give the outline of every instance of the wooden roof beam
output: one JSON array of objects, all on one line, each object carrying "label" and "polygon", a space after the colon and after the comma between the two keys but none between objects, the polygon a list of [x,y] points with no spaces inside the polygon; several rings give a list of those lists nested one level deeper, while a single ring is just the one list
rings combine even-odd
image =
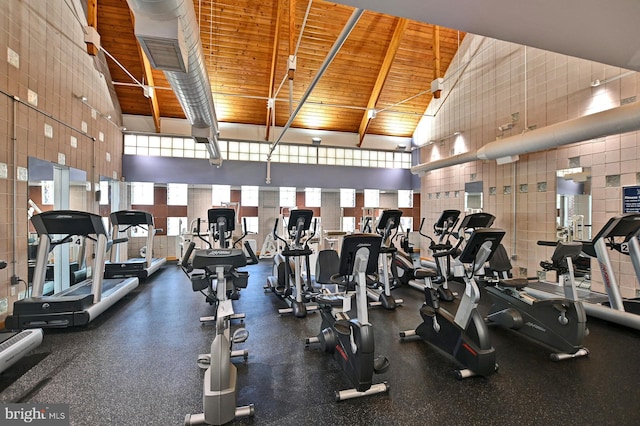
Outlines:
[{"label": "wooden roof beam", "polygon": [[[441,77],[441,64],[440,41],[440,27],[434,24],[433,29],[433,43],[434,65],[434,78],[437,79]],[[433,96],[435,99],[439,99],[441,94],[441,88],[433,92]]]},{"label": "wooden roof beam", "polygon": [[[98,11],[97,0],[87,0],[87,22],[88,26],[94,29],[97,35],[97,23]],[[97,56],[100,47],[92,42],[86,42],[87,53],[92,56]]]},{"label": "wooden roof beam", "polygon": [[[145,80],[148,92],[143,88],[145,95],[149,100],[154,126],[157,133],[161,132],[159,106],[156,94],[152,88],[155,86],[150,62],[138,42],[137,44],[138,53],[143,66]],[[130,13],[132,25],[135,29],[135,17],[132,11],[130,9]]]},{"label": "wooden roof beam", "polygon": [[268,100],[265,130],[265,140],[269,141],[270,126],[272,119],[272,114],[274,114],[275,102],[274,95],[275,77],[278,48],[281,13],[281,5],[284,0],[277,0],[277,12],[273,42],[271,66],[268,93]]},{"label": "wooden roof beam", "polygon": [[401,39],[408,25],[408,20],[405,18],[398,18],[396,24],[393,35],[388,47],[381,67],[367,104],[367,109],[364,114],[359,127],[359,142],[357,146],[361,148],[370,120],[371,120],[370,113],[375,107],[391,67],[400,44]]}]

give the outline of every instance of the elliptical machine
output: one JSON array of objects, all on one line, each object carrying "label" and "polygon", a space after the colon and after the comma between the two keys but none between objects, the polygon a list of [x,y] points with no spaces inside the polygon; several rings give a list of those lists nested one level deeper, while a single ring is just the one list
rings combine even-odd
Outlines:
[{"label": "elliptical machine", "polygon": [[315,298],[321,307],[322,322],[319,335],[306,339],[306,345],[318,343],[323,351],[332,353],[354,388],[335,392],[336,401],[386,392],[389,388],[386,382],[372,385],[373,373],[379,374],[384,373],[389,367],[388,358],[381,356],[375,357],[374,353],[375,349],[373,327],[368,320],[368,311],[366,291],[366,275],[377,270],[378,259],[381,237],[375,234],[352,234],[344,237],[340,257],[339,273],[332,277],[332,281],[339,286],[347,286],[347,291],[355,286],[356,302],[356,318],[349,318],[347,313],[350,309],[351,295],[321,294]]},{"label": "elliptical machine", "polygon": [[[317,310],[318,306],[309,304],[314,290],[311,280],[310,256],[312,252],[308,244],[315,234],[315,220],[313,230],[309,236],[305,235],[310,229],[314,211],[306,209],[297,209],[291,211],[287,227],[289,235],[289,242],[277,234],[278,218],[275,222],[273,232],[274,238],[284,243],[284,249],[274,257],[273,275],[268,277],[264,289],[272,291],[287,303],[289,307],[277,310],[281,315],[290,313],[299,318],[305,317],[309,311]],[[303,284],[302,263],[304,257],[306,272],[306,282]]]},{"label": "elliptical machine", "polygon": [[[232,351],[232,344],[246,341],[249,334],[247,330],[243,328],[238,329],[230,336],[230,319],[234,312],[231,300],[227,298],[227,281],[231,275],[231,271],[246,265],[246,258],[244,252],[240,249],[222,248],[197,250],[190,265],[188,261],[194,247],[190,245],[182,260],[181,265],[193,283],[204,281],[208,281],[210,286],[216,280],[216,294],[217,302],[215,320],[216,324],[216,335],[212,342],[209,354],[199,356],[198,363],[201,367],[206,368],[203,386],[203,413],[194,415],[190,414],[186,415],[184,425],[221,425],[240,417],[252,416],[254,412],[253,404],[236,407],[237,391],[236,387],[237,369],[231,361],[231,357],[242,356],[246,359],[248,355],[246,350],[242,351]],[[201,269],[204,273],[190,274],[194,269]]]},{"label": "elliptical machine", "polygon": [[564,290],[564,298],[541,300],[527,293],[526,288],[530,281],[526,279],[510,279],[505,276],[512,268],[504,246],[500,245],[489,264],[490,269],[498,276],[496,280],[487,280],[486,290],[493,301],[487,319],[489,325],[494,323],[518,333],[551,350],[551,359],[557,361],[585,356],[590,352],[581,344],[588,333],[586,325],[586,314],[582,303],[577,299],[573,263],[579,256],[582,250],[582,244],[578,242],[559,242],[551,258],[551,262],[541,262],[542,269],[556,271]]},{"label": "elliptical machine", "polygon": [[[486,228],[473,231],[460,255],[454,261],[462,267],[465,290],[455,314],[441,307],[434,288],[425,288],[425,302],[419,311],[423,321],[415,330],[400,331],[400,339],[417,336],[445,352],[463,367],[455,372],[459,380],[477,375],[488,376],[495,372],[498,367],[495,360],[495,350],[491,344],[487,326],[477,309],[480,298],[480,291],[474,279],[475,274],[493,254],[505,234],[503,230]],[[454,254],[464,239],[460,239],[459,243],[450,250]]]},{"label": "elliptical machine", "polygon": [[379,251],[379,257],[381,261],[381,271],[378,272],[378,279],[367,286],[367,297],[370,299],[369,306],[381,306],[388,310],[392,310],[403,303],[403,299],[395,299],[391,293],[391,287],[388,273],[392,273],[395,281],[397,280],[395,268],[389,268],[389,265],[395,265],[395,257],[398,250],[392,242],[393,238],[392,233],[397,231],[402,213],[402,210],[389,209],[383,211],[376,225],[376,231],[382,238],[382,242]]},{"label": "elliptical machine", "polygon": [[[192,290],[203,294],[207,303],[214,306],[214,315],[201,317],[199,321],[204,322],[216,321],[218,308],[221,300],[219,296],[220,291],[219,286],[214,287],[214,282],[224,284],[225,290],[225,299],[237,300],[239,296],[239,289],[247,287],[249,274],[245,271],[239,271],[235,268],[228,266],[224,272],[226,280],[216,281],[216,275],[210,271],[206,271],[191,276]],[[235,211],[230,208],[213,208],[208,210],[209,230],[217,247],[213,247],[210,241],[202,237],[199,232],[200,224],[200,219],[198,219],[196,236],[209,246],[209,250],[224,249],[228,248],[233,229],[235,229]],[[195,248],[197,242],[191,241],[183,257],[181,264],[187,274],[200,267],[189,264],[189,259]],[[245,313],[233,313],[229,319],[245,319]],[[197,249],[196,254],[203,251]],[[245,262],[244,266],[248,264],[245,256]]]},{"label": "elliptical machine", "polygon": [[438,253],[447,253],[452,247],[450,240],[451,235],[454,228],[457,223],[460,214],[460,210],[444,210],[434,225],[434,234],[439,237],[437,242],[428,235],[422,232],[425,218],[422,218],[418,233],[430,241],[429,249],[431,250],[435,260],[435,269],[424,267],[415,267],[411,256],[403,252],[399,251],[396,256],[394,265],[400,282],[422,291],[428,287],[435,287],[439,299],[445,301],[453,301],[456,297],[448,287],[448,278],[450,267],[450,256],[437,257]]}]

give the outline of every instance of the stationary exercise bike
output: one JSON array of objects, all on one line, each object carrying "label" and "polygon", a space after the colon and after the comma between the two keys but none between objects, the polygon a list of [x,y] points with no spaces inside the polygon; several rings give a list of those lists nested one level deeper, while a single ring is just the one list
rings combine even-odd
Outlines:
[{"label": "stationary exercise bike", "polygon": [[[216,296],[217,302],[215,319],[216,335],[212,342],[209,354],[200,355],[197,362],[201,367],[206,368],[203,386],[203,413],[194,415],[190,414],[186,415],[184,425],[222,425],[240,417],[252,416],[254,412],[253,404],[236,407],[237,391],[236,387],[237,369],[231,361],[231,357],[240,356],[247,358],[247,351],[232,351],[232,344],[246,341],[249,334],[247,330],[243,328],[237,329],[231,336],[230,331],[230,319],[234,312],[231,300],[227,298],[227,282],[230,278],[234,270],[247,264],[244,252],[240,249],[223,248],[196,250],[190,266],[188,260],[194,247],[190,245],[182,261],[181,265],[189,275],[192,282],[201,281],[208,281],[210,285],[216,280]],[[202,273],[192,273],[193,270],[202,270]]]},{"label": "stationary exercise bike", "polygon": [[377,280],[370,282],[367,287],[367,297],[370,299],[369,306],[381,306],[388,310],[392,310],[403,303],[403,299],[395,299],[391,293],[391,289],[389,273],[393,274],[394,282],[397,281],[395,268],[390,268],[389,265],[394,265],[397,249],[392,242],[393,238],[392,232],[397,231],[402,213],[402,210],[388,209],[383,211],[376,224],[376,231],[382,238],[382,242],[379,250],[379,254],[381,266]]},{"label": "stationary exercise bike", "polygon": [[[281,315],[290,313],[299,318],[306,317],[307,313],[318,309],[317,305],[310,304],[312,295],[315,291],[311,282],[310,265],[310,256],[312,252],[308,244],[315,234],[315,222],[311,234],[307,236],[311,226],[314,211],[305,209],[297,209],[291,211],[287,227],[289,238],[288,242],[277,234],[278,219],[276,219],[273,231],[274,238],[284,243],[284,249],[274,257],[273,275],[267,277],[265,290],[271,290],[287,303],[288,307],[277,310]],[[303,259],[306,272],[306,283],[303,277]]]},{"label": "stationary exercise bike", "polygon": [[435,269],[426,267],[415,267],[412,259],[410,255],[404,252],[399,251],[396,255],[395,260],[395,267],[400,282],[422,291],[427,287],[434,287],[437,292],[438,298],[443,301],[453,301],[456,297],[448,287],[448,278],[450,267],[450,255],[438,257],[438,253],[448,253],[452,246],[450,238],[453,230],[458,221],[460,210],[444,210],[434,225],[434,233],[438,238],[438,242],[422,231],[425,219],[426,218],[422,218],[418,233],[430,241],[429,248],[434,256]]},{"label": "stationary exercise bike", "polygon": [[[491,344],[487,326],[477,309],[480,298],[480,291],[474,279],[475,274],[493,254],[505,234],[504,230],[484,228],[473,231],[461,253],[455,259],[455,263],[460,265],[464,271],[465,290],[455,314],[441,307],[434,288],[425,288],[425,302],[419,311],[423,321],[415,330],[400,331],[400,339],[417,336],[445,352],[463,367],[456,371],[457,378],[461,379],[477,375],[488,376],[496,371],[495,350]],[[459,243],[451,249],[453,256],[462,242],[462,238]]]},{"label": "stationary exercise bike", "polygon": [[556,271],[564,290],[564,298],[560,297],[545,300],[539,299],[527,293],[526,288],[530,283],[528,279],[508,278],[507,274],[512,268],[504,246],[499,245],[488,266],[498,279],[487,280],[486,290],[493,301],[487,319],[489,325],[494,323],[518,333],[551,350],[551,359],[557,361],[589,355],[589,351],[581,344],[588,333],[586,325],[586,314],[582,303],[577,299],[573,263],[579,256],[582,250],[582,244],[578,242],[558,242],[550,262],[541,262],[542,269]]},{"label": "stationary exercise bike", "polygon": [[376,270],[381,240],[381,236],[374,234],[352,234],[344,237],[341,251],[339,272],[332,277],[334,284],[347,287],[347,291],[355,286],[356,304],[356,318],[349,318],[347,313],[350,309],[351,294],[320,294],[315,299],[321,307],[322,322],[320,332],[317,337],[306,338],[306,345],[318,343],[323,351],[332,353],[352,384],[353,388],[336,392],[336,401],[385,392],[390,388],[386,383],[372,384],[372,375],[386,372],[390,364],[388,359],[381,356],[375,357],[374,353],[375,349],[373,327],[368,320],[366,288],[366,275]]}]

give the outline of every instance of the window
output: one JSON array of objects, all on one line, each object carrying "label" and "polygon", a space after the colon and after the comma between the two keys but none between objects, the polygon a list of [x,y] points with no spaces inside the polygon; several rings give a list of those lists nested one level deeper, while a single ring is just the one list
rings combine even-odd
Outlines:
[{"label": "window", "polygon": [[402,231],[406,232],[407,230],[412,231],[413,231],[413,217],[407,216],[408,217],[402,216],[401,217],[400,226]]},{"label": "window", "polygon": [[187,231],[188,225],[187,221],[187,217],[167,217],[167,236],[178,236],[182,234],[182,231]]},{"label": "window", "polygon": [[280,187],[279,197],[280,207],[296,207],[296,187]]},{"label": "window", "polygon": [[305,207],[321,207],[321,188],[305,188]]},{"label": "window", "polygon": [[367,207],[379,207],[379,190],[375,189],[364,189],[364,206]]},{"label": "window", "polygon": [[[370,167],[391,167],[409,169],[411,165],[411,154],[385,151],[365,150],[358,148],[332,148],[290,144],[278,144],[271,157],[272,162]],[[131,155],[155,156],[185,158],[210,158],[204,144],[195,143],[192,138],[151,135],[142,135],[124,134],[124,155]],[[221,156],[227,160],[265,162],[271,148],[270,143],[256,142],[218,141]]]},{"label": "window", "polygon": [[184,206],[188,205],[188,184],[181,184],[169,183],[167,186],[167,205],[180,206]]},{"label": "window", "polygon": [[356,231],[355,227],[355,223],[356,223],[355,217],[343,217],[342,220],[342,231],[349,233],[352,233]]},{"label": "window", "polygon": [[413,191],[411,190],[398,190],[398,207],[401,208],[413,208]]},{"label": "window", "polygon": [[54,205],[54,181],[42,181],[41,185],[41,189],[42,205]]},{"label": "window", "polygon": [[146,238],[148,234],[148,230],[147,230],[146,226],[135,226],[131,228],[130,229],[130,236],[133,237],[142,237]]},{"label": "window", "polygon": [[356,203],[355,189],[349,188],[340,188],[340,207],[345,208],[351,208],[355,207]]},{"label": "window", "polygon": [[100,195],[99,204],[102,205],[108,205],[109,203],[109,182],[107,181],[100,181],[99,185]]},{"label": "window", "polygon": [[131,192],[131,204],[138,205],[154,205],[154,184],[151,182],[132,182],[130,186]]},{"label": "window", "polygon": [[250,217],[246,216],[242,218],[243,222],[243,226],[244,226],[244,222],[246,219],[246,229],[243,229],[244,232],[249,232],[249,235],[245,238],[249,239],[253,239],[252,238],[251,234],[257,234],[259,231],[259,218],[257,217]]},{"label": "window", "polygon": [[230,193],[232,188],[228,185],[212,185],[212,206],[222,206],[226,203],[230,203],[231,194]]},{"label": "window", "polygon": [[241,186],[241,204],[244,206],[250,206],[257,207],[259,204],[259,186]]}]

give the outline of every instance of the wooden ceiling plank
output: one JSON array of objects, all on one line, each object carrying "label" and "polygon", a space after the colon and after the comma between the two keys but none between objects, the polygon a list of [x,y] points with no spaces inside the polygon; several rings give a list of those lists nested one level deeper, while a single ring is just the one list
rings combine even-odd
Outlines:
[{"label": "wooden ceiling plank", "polygon": [[358,132],[359,134],[359,142],[357,146],[361,148],[368,125],[371,119],[368,112],[374,108],[379,97],[395,56],[400,44],[401,39],[408,24],[408,20],[405,18],[398,18],[391,41],[389,45],[375,83],[367,104],[367,110],[364,114],[361,121]]}]

